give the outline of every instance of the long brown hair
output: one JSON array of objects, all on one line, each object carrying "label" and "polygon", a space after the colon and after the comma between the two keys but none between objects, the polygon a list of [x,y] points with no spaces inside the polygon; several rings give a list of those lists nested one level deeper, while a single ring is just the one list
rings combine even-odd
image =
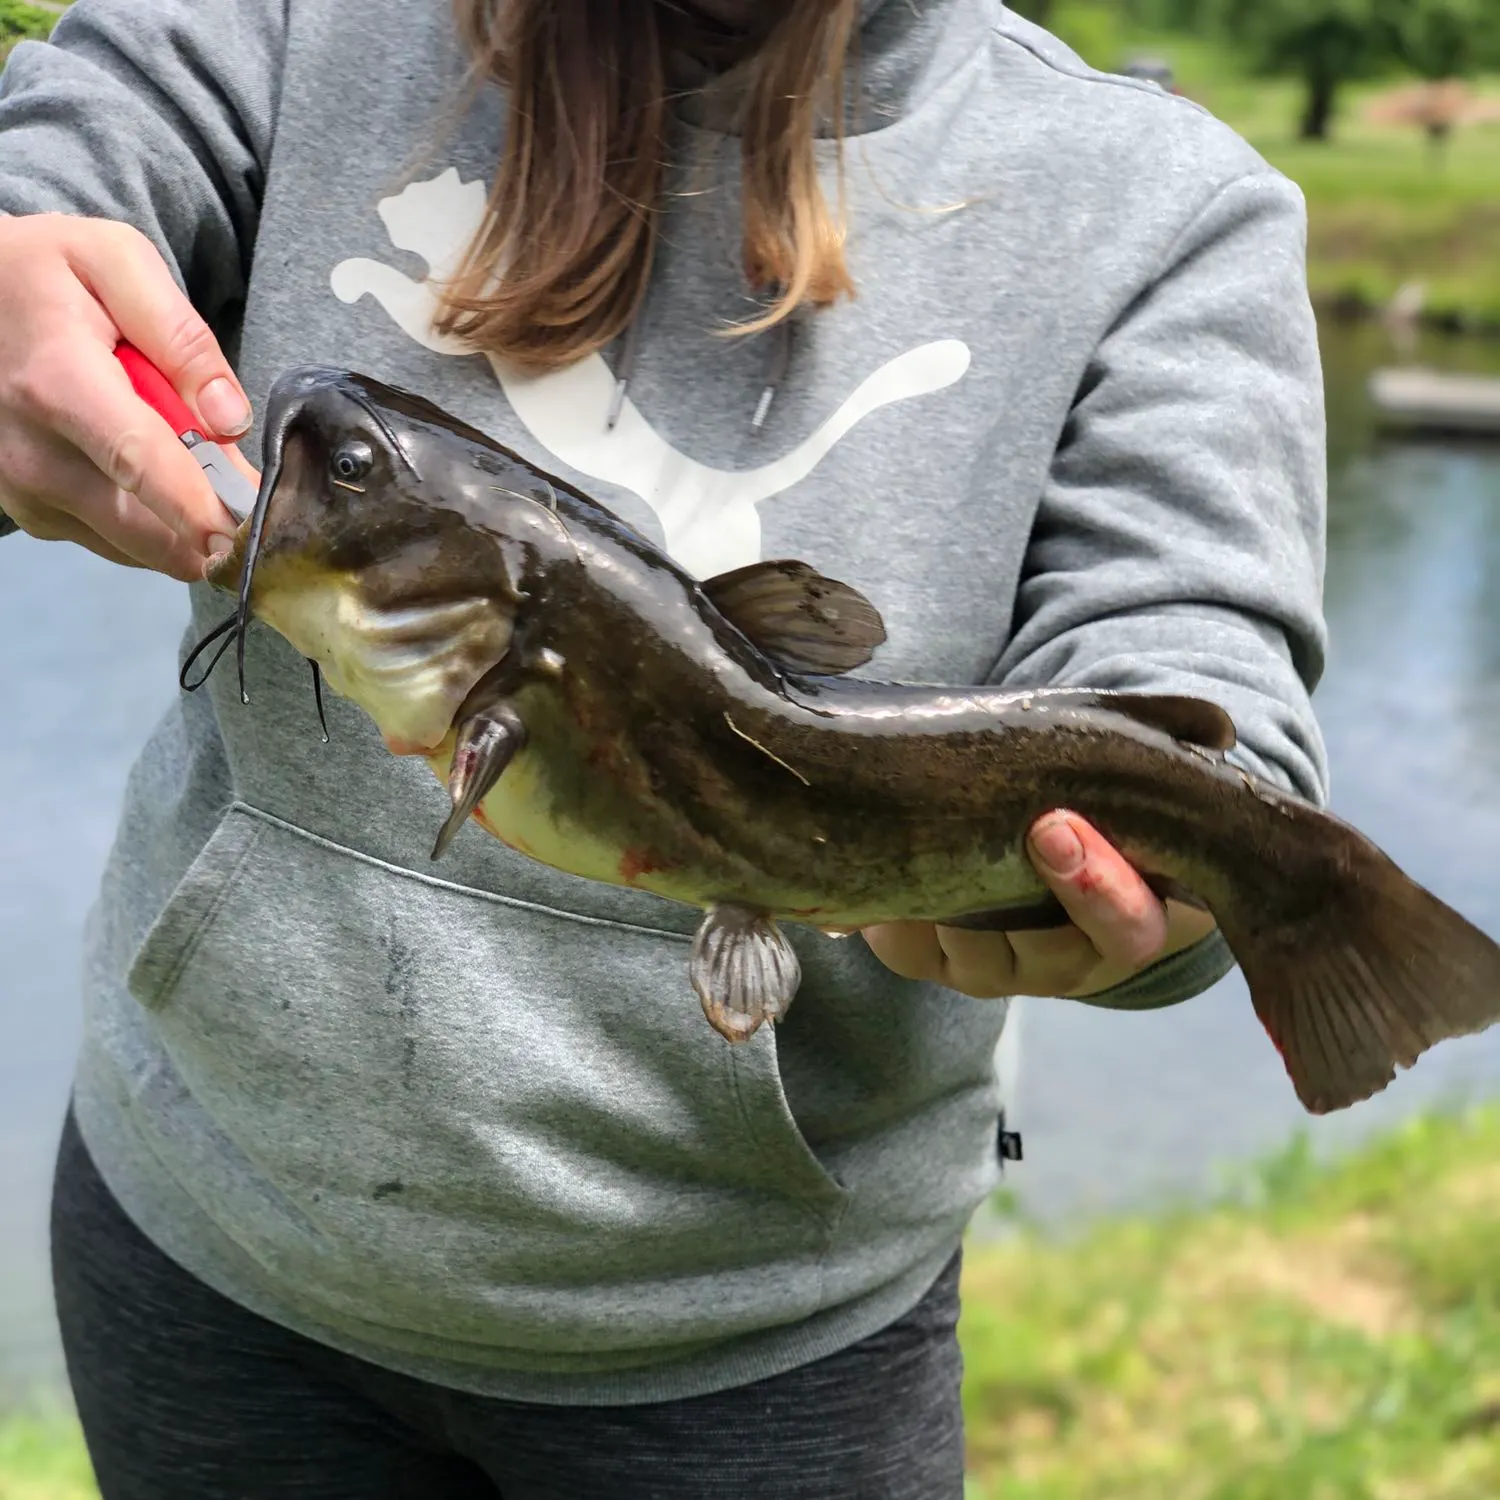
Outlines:
[{"label": "long brown hair", "polygon": [[861,0],[767,0],[744,8],[761,19],[756,33],[719,26],[672,0],[455,0],[460,29],[480,76],[502,84],[509,98],[504,150],[481,226],[455,274],[441,290],[437,330],[531,371],[557,368],[604,346],[623,331],[639,308],[650,275],[661,211],[668,116],[667,57],[681,47],[717,65],[738,64],[746,74],[741,114],[743,261],[749,285],[774,297],[764,315],[729,330],[748,333],[778,322],[804,303],[822,306],[854,291],[844,258],[842,208],[831,210],[819,183],[813,143],[820,118],[828,118],[842,150],[845,63]]}]

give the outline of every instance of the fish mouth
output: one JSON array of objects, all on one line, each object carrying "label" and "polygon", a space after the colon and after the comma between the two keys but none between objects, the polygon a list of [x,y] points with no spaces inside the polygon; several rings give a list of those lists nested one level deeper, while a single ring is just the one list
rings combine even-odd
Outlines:
[{"label": "fish mouth", "polygon": [[215,555],[209,559],[204,568],[204,580],[212,586],[228,593],[237,593],[244,569],[249,529],[248,518],[239,524],[233,535],[233,546],[229,551]]},{"label": "fish mouth", "polygon": [[[514,628],[514,598],[496,586],[492,568],[417,491],[421,479],[401,436],[347,372],[306,366],[278,379],[268,403],[262,476],[255,507],[234,531],[232,548],[207,562],[203,577],[213,588],[237,595],[237,612],[207,639],[232,632],[219,650],[236,645],[242,701],[249,702],[244,679],[244,638],[252,617],[271,627],[317,668],[333,690],[366,711],[394,751],[427,754],[442,745],[469,690],[509,651]],[[338,462],[351,440],[366,459],[369,471],[341,476]],[[188,670],[205,640],[184,667],[182,685],[189,689]],[[193,686],[202,685],[218,656]]]},{"label": "fish mouth", "polygon": [[268,400],[260,484],[253,509],[237,529],[234,547],[229,556],[239,560],[235,569],[238,599],[234,633],[241,702],[249,703],[245,685],[245,643],[252,612],[251,593],[271,504],[280,491],[290,431],[310,399],[321,389],[335,389],[342,380],[341,373],[331,368],[308,366],[288,372],[276,381]]},{"label": "fish mouth", "polygon": [[[439,748],[453,726],[454,716],[474,686],[506,656],[514,634],[513,614],[494,599],[478,596],[386,603],[373,600],[358,574],[321,568],[305,560],[275,555],[263,559],[255,575],[254,617],[273,629],[317,668],[334,692],[356,703],[373,719],[390,749],[397,754],[429,754]],[[204,573],[210,585],[231,593],[238,591],[244,574],[247,522],[236,536],[234,549],[214,559]]]}]

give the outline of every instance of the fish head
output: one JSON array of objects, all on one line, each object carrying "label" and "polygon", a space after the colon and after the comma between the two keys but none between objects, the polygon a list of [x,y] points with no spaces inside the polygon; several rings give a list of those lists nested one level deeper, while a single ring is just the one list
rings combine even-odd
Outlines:
[{"label": "fish head", "polygon": [[[270,626],[319,667],[333,690],[357,703],[375,721],[391,750],[428,753],[443,741],[465,696],[509,651],[537,523],[513,502],[541,508],[536,497],[495,484],[496,446],[427,403],[349,371],[310,365],[289,371],[276,382],[267,404],[262,478],[255,509],[238,530],[232,551],[209,565],[208,582],[238,595],[240,636],[252,616]],[[496,504],[496,488],[513,501]]]}]

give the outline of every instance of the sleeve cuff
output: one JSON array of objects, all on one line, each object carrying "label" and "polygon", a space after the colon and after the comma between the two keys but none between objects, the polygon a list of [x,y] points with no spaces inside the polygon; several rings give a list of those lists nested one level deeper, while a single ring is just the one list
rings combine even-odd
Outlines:
[{"label": "sleeve cuff", "polygon": [[1195,998],[1235,968],[1235,960],[1221,932],[1216,930],[1197,943],[1156,963],[1118,985],[1091,995],[1075,997],[1080,1003],[1117,1010],[1145,1010],[1163,1008]]}]

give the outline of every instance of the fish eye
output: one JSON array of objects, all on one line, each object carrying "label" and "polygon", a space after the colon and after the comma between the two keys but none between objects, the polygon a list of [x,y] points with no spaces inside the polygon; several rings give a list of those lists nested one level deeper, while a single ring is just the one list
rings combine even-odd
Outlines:
[{"label": "fish eye", "polygon": [[374,454],[369,444],[359,438],[344,443],[335,450],[330,461],[330,469],[335,479],[346,483],[364,477],[374,465]]}]

